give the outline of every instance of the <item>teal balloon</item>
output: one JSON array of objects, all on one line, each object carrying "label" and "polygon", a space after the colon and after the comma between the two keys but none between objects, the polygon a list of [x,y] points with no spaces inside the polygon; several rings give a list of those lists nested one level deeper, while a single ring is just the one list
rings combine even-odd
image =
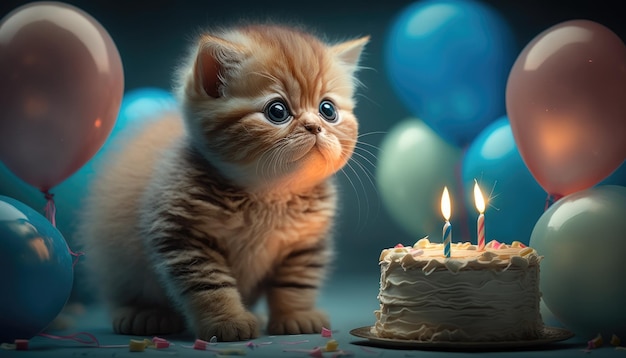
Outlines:
[{"label": "teal balloon", "polygon": [[[507,116],[503,116],[486,127],[471,144],[464,156],[462,174],[466,195],[465,201],[468,212],[477,217],[478,213],[475,207],[473,194],[474,180],[477,180],[486,200],[487,205],[485,213],[485,236],[487,241],[494,240],[507,243],[518,241],[528,245],[532,231],[535,224],[544,211],[547,194],[534,178],[526,166],[517,148]],[[476,237],[476,220],[472,220],[471,225],[472,232]]]},{"label": "teal balloon", "polygon": [[606,178],[597,185],[615,185],[626,186],[626,164],[624,161],[619,167]]},{"label": "teal balloon", "polygon": [[400,12],[391,25],[385,48],[385,63],[388,76],[395,92],[413,115],[423,120],[440,136],[454,145],[465,147],[490,123],[505,113],[505,89],[509,73],[517,54],[515,39],[508,24],[494,9],[478,1],[468,0],[422,0],[410,4]]},{"label": "teal balloon", "polygon": [[135,131],[151,121],[158,119],[165,113],[177,113],[179,110],[178,102],[169,91],[154,87],[144,87],[129,91],[124,95],[121,106],[119,115],[117,119],[116,124],[112,131],[111,137],[117,137],[123,132],[125,133]]},{"label": "teal balloon", "polygon": [[72,257],[64,237],[45,217],[26,205],[10,197],[0,196],[0,282],[2,286],[0,297],[0,343],[13,343],[15,339],[29,339],[43,331],[61,311],[70,295],[73,283]]},{"label": "teal balloon", "polygon": [[531,235],[530,244],[545,258],[541,261],[540,284],[544,302],[563,325],[571,330],[581,339],[589,341],[599,333],[606,337],[615,334],[619,337],[626,337],[626,267],[623,256],[626,251],[626,187],[614,185],[603,185],[574,193],[562,198],[552,205],[538,220]]},{"label": "teal balloon", "polygon": [[427,235],[432,242],[441,242],[444,219],[441,213],[441,197],[445,185],[449,188],[452,204],[453,242],[470,240],[463,237],[461,227],[461,212],[463,205],[458,189],[456,171],[461,159],[461,151],[438,136],[429,126],[417,119],[407,119],[397,124],[390,130],[381,143],[376,173],[377,183],[384,207],[397,224],[417,239]]},{"label": "teal balloon", "polygon": [[[165,113],[178,111],[177,101],[168,91],[153,87],[143,87],[126,92],[123,97],[118,116],[109,136],[99,151],[83,166],[71,176],[50,190],[54,195],[56,207],[56,226],[70,242],[77,226],[76,218],[80,210],[89,185],[97,174],[97,166],[106,154],[117,149],[112,142],[134,131]],[[4,164],[0,162],[0,195],[5,195],[16,199],[33,208],[39,208],[43,209],[46,204],[43,194],[36,188],[27,184],[11,172]]]}]

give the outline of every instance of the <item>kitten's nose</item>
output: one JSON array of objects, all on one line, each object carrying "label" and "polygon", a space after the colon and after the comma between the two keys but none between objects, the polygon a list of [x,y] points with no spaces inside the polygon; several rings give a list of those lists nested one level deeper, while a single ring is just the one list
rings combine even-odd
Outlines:
[{"label": "kitten's nose", "polygon": [[321,126],[318,124],[309,122],[304,124],[305,129],[314,134],[320,133],[322,130]]}]

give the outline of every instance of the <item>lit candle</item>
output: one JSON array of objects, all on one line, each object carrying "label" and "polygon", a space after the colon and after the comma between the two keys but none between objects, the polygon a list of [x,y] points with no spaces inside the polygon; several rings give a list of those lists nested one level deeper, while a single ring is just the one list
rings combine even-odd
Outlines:
[{"label": "lit candle", "polygon": [[447,187],[444,187],[441,202],[441,211],[446,221],[443,228],[443,233],[444,255],[446,258],[450,258],[451,236],[451,223],[450,225],[451,207],[449,193]]},{"label": "lit candle", "polygon": [[485,245],[485,228],[484,219],[485,203],[484,198],[478,184],[475,179],[474,192],[475,205],[479,213],[477,224],[477,236],[478,250],[483,252]]}]

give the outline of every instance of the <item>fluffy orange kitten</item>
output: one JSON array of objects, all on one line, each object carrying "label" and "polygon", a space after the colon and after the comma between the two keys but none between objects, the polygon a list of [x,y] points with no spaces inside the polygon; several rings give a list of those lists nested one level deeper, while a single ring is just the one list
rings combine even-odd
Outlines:
[{"label": "fluffy orange kitten", "polygon": [[351,158],[357,139],[358,123],[354,115],[355,73],[367,37],[336,44],[326,44],[310,34],[297,29],[271,25],[249,25],[201,35],[187,64],[178,71],[178,92],[183,114],[181,119],[172,114],[152,123],[124,144],[118,155],[110,159],[94,185],[83,214],[79,237],[83,238],[89,264],[111,310],[114,331],[121,334],[148,335],[175,333],[187,328],[204,341],[216,336],[221,341],[252,339],[260,334],[259,322],[249,309],[261,295],[266,293],[269,311],[267,334],[294,334],[319,332],[330,324],[326,315],[315,307],[316,295],[332,255],[331,231],[336,209],[336,186],[332,177]]}]

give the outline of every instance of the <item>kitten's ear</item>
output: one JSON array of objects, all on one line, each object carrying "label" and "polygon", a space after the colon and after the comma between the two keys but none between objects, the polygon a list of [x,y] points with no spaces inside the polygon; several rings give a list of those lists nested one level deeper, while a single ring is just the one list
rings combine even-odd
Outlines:
[{"label": "kitten's ear", "polygon": [[194,77],[197,91],[203,91],[211,97],[217,98],[222,95],[221,89],[224,85],[225,77],[225,73],[237,66],[243,60],[244,54],[243,50],[237,45],[220,38],[205,34],[200,39],[198,47],[197,57],[194,64]]},{"label": "kitten's ear", "polygon": [[334,53],[339,60],[350,68],[353,73],[358,67],[359,60],[363,49],[370,39],[369,35],[361,38],[340,43],[333,46],[331,48]]}]

